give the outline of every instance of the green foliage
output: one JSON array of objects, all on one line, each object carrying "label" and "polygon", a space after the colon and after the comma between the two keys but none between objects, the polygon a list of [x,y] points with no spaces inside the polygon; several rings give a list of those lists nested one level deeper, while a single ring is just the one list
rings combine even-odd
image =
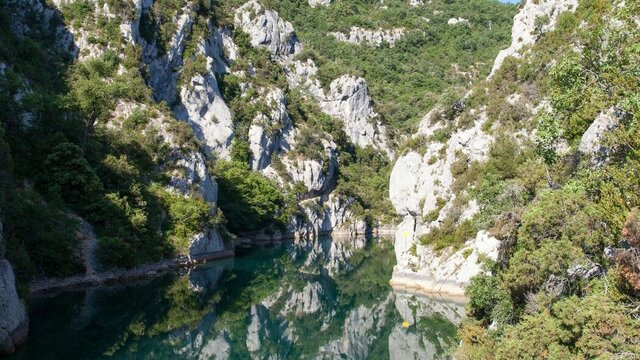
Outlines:
[{"label": "green foliage", "polygon": [[202,199],[197,197],[187,197],[158,189],[164,206],[167,210],[168,218],[163,226],[167,238],[178,252],[184,254],[188,254],[189,245],[189,241],[196,235],[206,229],[210,228],[214,225],[211,206]]},{"label": "green foliage", "polygon": [[[447,90],[467,85],[471,78],[455,70],[451,65],[456,63],[462,71],[471,73],[478,69],[481,75],[487,73],[491,62],[500,48],[506,47],[515,6],[483,0],[446,2],[436,1],[416,8],[401,0],[387,1],[384,8],[375,3],[350,1],[334,3],[330,6],[310,9],[305,5],[293,0],[270,0],[264,4],[278,11],[279,15],[292,23],[300,39],[305,45],[305,51],[297,56],[301,59],[312,58],[319,67],[317,77],[324,87],[328,87],[331,81],[344,74],[363,76],[366,80],[373,98],[376,102],[376,109],[388,123],[390,130],[403,133],[411,129],[423,114],[434,105],[436,99]],[[368,29],[406,28],[405,35],[391,47],[387,43],[379,47],[341,43],[328,34],[334,32],[349,32],[352,25]],[[473,26],[448,26],[448,19],[459,16],[469,20]],[[428,24],[423,18],[431,19]]]},{"label": "green foliage", "polygon": [[228,222],[228,228],[233,232],[252,231],[270,227],[282,227],[289,219],[290,211],[286,209],[283,196],[275,185],[268,179],[259,173],[249,170],[247,164],[235,161],[230,162],[220,161],[216,164],[214,172],[219,186],[219,196],[218,205],[223,211]]},{"label": "green foliage", "polygon": [[94,170],[83,156],[80,148],[76,145],[69,143],[62,143],[54,148],[45,161],[44,165],[45,171],[41,175],[38,181],[38,188],[53,198],[60,198],[76,210],[82,212],[90,212],[95,205],[95,196],[103,191],[102,183],[96,174]]},{"label": "green foliage", "polygon": [[83,272],[84,268],[80,260],[77,256],[77,250],[79,246],[76,236],[77,220],[71,217],[61,208],[53,204],[46,203],[34,190],[18,190],[8,194],[8,207],[4,209],[4,236],[6,237],[7,255],[17,270],[18,278],[23,281],[30,279],[33,275],[67,276]]},{"label": "green foliage", "polygon": [[640,347],[635,340],[640,333],[640,325],[637,320],[633,319],[623,305],[604,294],[594,294],[583,298],[570,297],[557,303],[548,311],[525,317],[519,324],[507,327],[503,337],[497,345],[496,359],[529,358],[609,358],[627,354],[639,353]]},{"label": "green foliage", "polygon": [[420,239],[421,244],[432,246],[435,251],[439,251],[450,247],[455,250],[459,248],[467,241],[476,235],[477,229],[473,221],[471,220],[465,220],[458,224],[456,222],[452,217],[447,217],[440,226],[432,229],[426,234],[421,236]]}]

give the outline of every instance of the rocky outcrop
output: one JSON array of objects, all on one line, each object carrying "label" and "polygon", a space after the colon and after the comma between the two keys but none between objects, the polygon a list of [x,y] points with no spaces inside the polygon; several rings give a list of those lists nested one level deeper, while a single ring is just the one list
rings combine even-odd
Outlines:
[{"label": "rocky outcrop", "polygon": [[469,26],[470,25],[469,20],[459,17],[453,17],[455,18],[450,18],[447,23],[448,25],[452,26],[461,25],[465,25]]},{"label": "rocky outcrop", "polygon": [[[415,291],[447,293],[451,295],[459,295],[464,293],[464,287],[472,276],[480,273],[480,265],[476,263],[477,257],[476,253],[496,258],[499,242],[484,232],[479,232],[475,240],[469,240],[462,249],[455,252],[447,251],[440,254],[435,252],[429,247],[420,246],[419,237],[439,226],[444,219],[451,215],[457,197],[451,189],[455,179],[451,169],[455,162],[464,157],[469,161],[486,161],[493,138],[482,130],[483,125],[488,119],[483,110],[475,115],[476,119],[472,127],[454,132],[446,143],[434,141],[426,143],[426,152],[422,155],[414,151],[409,152],[397,160],[390,177],[389,195],[397,213],[403,217],[403,221],[397,227],[394,246],[397,260],[392,282],[395,286],[409,288]],[[442,126],[438,122],[438,110],[436,109],[423,118],[418,136],[429,136]],[[458,221],[462,221],[472,218],[479,210],[475,201],[471,200],[457,215]],[[436,210],[438,215],[425,221],[425,216]]]},{"label": "rocky outcrop", "polygon": [[386,130],[373,110],[371,99],[364,79],[345,75],[331,82],[329,94],[325,94],[319,82],[315,77],[318,68],[312,60],[303,61],[293,60],[293,56],[301,50],[301,46],[290,23],[280,18],[277,12],[265,8],[253,0],[236,10],[235,19],[235,24],[248,34],[254,47],[266,48],[285,69],[290,87],[300,87],[315,98],[324,112],[339,119],[343,122],[345,131],[353,143],[363,147],[370,145],[392,156],[392,152],[386,142]]},{"label": "rocky outcrop", "polygon": [[429,247],[416,244],[415,255],[408,254],[406,246],[412,234],[410,230],[402,227],[408,225],[403,222],[396,236],[396,254],[399,265],[395,267],[391,283],[395,288],[405,289],[417,292],[445,294],[449,296],[464,296],[464,289],[471,279],[482,272],[481,258],[485,257],[497,261],[500,242],[485,231],[478,232],[476,238],[468,241],[458,251],[445,250],[441,253],[435,251]]},{"label": "rocky outcrop", "polygon": [[[168,189],[184,196],[193,196],[197,194],[204,200],[211,205],[212,211],[216,211],[218,188],[216,181],[209,173],[203,154],[180,143],[171,129],[171,122],[176,120],[171,119],[164,113],[154,110],[149,112],[156,115],[149,118],[144,133],[157,133],[157,139],[168,147],[169,153],[164,167],[169,180]],[[225,245],[218,229],[214,227],[205,229],[190,240],[189,247],[189,255],[196,257],[204,257],[225,250]],[[114,127],[121,126],[121,120],[127,118],[137,111],[149,111],[148,107],[126,102],[120,102],[112,113],[114,120],[106,125]]]},{"label": "rocky outcrop", "polygon": [[503,63],[504,59],[510,56],[519,57],[519,52],[525,47],[534,43],[541,34],[554,29],[559,15],[565,11],[575,11],[578,4],[578,0],[526,0],[524,4],[514,19],[514,24],[512,30],[512,42],[509,48],[502,50],[498,55],[495,60],[490,76],[493,76]]},{"label": "rocky outcrop", "polygon": [[233,139],[233,123],[230,110],[222,98],[213,70],[214,60],[208,57],[207,62],[208,71],[205,75],[197,74],[192,78],[187,86],[182,87],[181,94],[182,103],[174,110],[177,119],[189,122],[197,138],[203,141],[205,145],[205,152],[213,154],[220,159],[229,159],[230,146]]},{"label": "rocky outcrop", "polygon": [[19,298],[16,290],[14,273],[11,266],[8,261],[0,258],[0,355],[11,353],[15,351],[17,347],[25,341],[28,333],[28,320],[24,305]]},{"label": "rocky outcrop", "polygon": [[322,235],[333,233],[337,235],[360,236],[365,236],[369,229],[364,221],[354,221],[352,212],[349,208],[355,200],[350,198],[345,199],[338,195],[331,194],[302,201],[300,205],[304,213],[302,218],[299,217],[294,220],[291,231],[296,234],[296,237],[304,239],[314,239]]},{"label": "rocky outcrop", "polygon": [[308,0],[308,4],[312,7],[321,6],[328,6],[331,4],[332,0]]},{"label": "rocky outcrop", "polygon": [[249,148],[252,154],[251,165],[253,170],[262,170],[268,167],[271,163],[273,154],[283,154],[291,150],[294,143],[295,135],[294,129],[286,109],[286,100],[282,89],[274,88],[265,97],[265,102],[271,112],[267,114],[259,113],[253,121],[249,131]]},{"label": "rocky outcrop", "polygon": [[325,99],[319,100],[321,109],[328,114],[342,120],[344,131],[353,143],[362,147],[371,146],[385,152],[391,156],[391,151],[386,142],[386,131],[372,107],[372,101],[369,95],[368,88],[364,79],[345,75],[331,82],[330,90]]},{"label": "rocky outcrop", "polygon": [[[454,179],[451,167],[461,154],[468,157],[470,161],[484,161],[487,157],[493,138],[481,129],[487,119],[486,114],[483,112],[478,115],[473,127],[454,132],[445,144],[433,141],[428,144],[424,155],[411,151],[398,159],[391,173],[389,190],[390,198],[396,210],[399,215],[423,216],[437,208],[437,199],[449,200],[452,194],[451,189]],[[423,122],[429,122],[429,118],[424,118]],[[421,129],[427,127],[427,125],[421,125]]]},{"label": "rocky outcrop", "polygon": [[348,34],[337,32],[329,33],[339,41],[355,44],[364,44],[376,46],[380,46],[384,42],[388,43],[392,48],[395,42],[399,40],[404,36],[405,30],[404,28],[398,28],[385,30],[380,28],[376,30],[371,30],[353,26]]},{"label": "rocky outcrop", "polygon": [[623,112],[614,108],[610,108],[598,114],[598,115],[589,127],[584,133],[581,138],[578,149],[582,153],[591,157],[594,163],[599,164],[604,161],[609,151],[609,149],[602,144],[606,134],[616,128],[620,125],[620,119],[624,117]]},{"label": "rocky outcrop", "polygon": [[264,47],[273,55],[280,58],[290,57],[301,50],[301,46],[294,31],[293,26],[288,22],[280,18],[277,12],[271,10],[264,7],[257,2],[252,0],[237,9],[234,19],[235,24],[248,34],[254,47]]}]

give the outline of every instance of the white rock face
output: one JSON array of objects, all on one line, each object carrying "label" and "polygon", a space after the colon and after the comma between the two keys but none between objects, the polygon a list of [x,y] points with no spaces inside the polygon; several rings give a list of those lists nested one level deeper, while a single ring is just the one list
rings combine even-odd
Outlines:
[{"label": "white rock face", "polygon": [[485,231],[479,231],[475,239],[468,240],[463,247],[454,253],[445,251],[441,254],[436,253],[429,247],[425,247],[418,244],[416,248],[417,257],[416,270],[402,266],[400,260],[404,260],[403,263],[413,262],[415,258],[404,252],[399,259],[399,265],[394,268],[394,273],[391,282],[392,286],[427,293],[439,293],[457,296],[464,296],[464,289],[472,277],[481,273],[482,269],[479,259],[481,255],[493,260],[497,259],[500,242]]},{"label": "white rock face", "polygon": [[353,26],[348,34],[337,32],[329,33],[339,41],[355,44],[365,44],[378,46],[384,42],[388,43],[392,47],[394,43],[404,36],[405,28],[398,28],[386,30],[380,28],[376,30],[371,30]]},{"label": "white rock face", "polygon": [[451,26],[462,25],[470,25],[469,20],[459,17],[455,18],[450,18],[447,23],[447,24]]},{"label": "white rock face", "polygon": [[254,120],[249,130],[249,147],[252,154],[251,165],[253,170],[262,170],[271,164],[272,154],[283,154],[291,150],[294,143],[295,133],[294,129],[286,109],[286,100],[283,91],[278,88],[272,90],[266,95],[265,100],[270,109],[270,114],[265,114],[259,113]]},{"label": "white rock face", "polygon": [[[462,154],[472,161],[486,161],[493,138],[482,131],[482,126],[487,120],[486,114],[480,111],[473,127],[454,132],[445,144],[434,142],[428,144],[424,155],[411,151],[398,159],[395,164],[390,177],[389,196],[398,214],[403,216],[403,221],[397,227],[394,245],[397,261],[392,281],[401,286],[433,292],[447,292],[454,295],[463,294],[463,288],[468,281],[469,274],[475,275],[479,269],[466,262],[461,262],[462,253],[437,255],[429,248],[419,245],[419,237],[437,227],[448,215],[453,207],[455,196],[451,189],[455,179],[451,171],[452,166]],[[438,109],[431,111],[423,120],[417,136],[431,136],[441,126],[438,122]],[[479,210],[478,203],[472,200],[462,211],[459,217],[459,222],[472,218]],[[430,223],[423,223],[423,217],[434,210],[440,210],[437,219]],[[496,247],[492,250],[497,254],[497,242],[486,240],[486,234],[482,232],[478,234],[479,244],[488,243]],[[438,199],[446,201],[444,207],[438,208]],[[480,245],[483,252],[490,252]],[[436,124],[431,122],[435,116]]]},{"label": "white rock face", "polygon": [[340,233],[351,236],[364,235],[368,229],[365,223],[361,221],[351,221],[353,215],[350,208],[355,199],[350,198],[346,199],[334,194],[309,199],[299,203],[304,211],[305,219],[297,219],[293,222],[291,231],[297,234],[298,238],[309,239],[315,239],[319,236],[333,232]]},{"label": "white rock face", "polygon": [[601,144],[605,134],[619,126],[619,121],[615,113],[615,108],[609,108],[598,115],[590,126],[582,136],[579,146],[579,151],[587,155],[606,155],[607,149],[603,147]]},{"label": "white rock face", "polygon": [[301,50],[301,46],[296,36],[292,24],[280,18],[277,12],[265,8],[257,2],[252,0],[236,10],[234,20],[235,24],[250,36],[251,44],[255,47],[264,47],[268,49],[271,54],[277,57],[289,57],[295,54]]},{"label": "white rock face", "polygon": [[177,30],[172,37],[164,55],[159,56],[159,51],[155,43],[151,44],[147,44],[145,40],[141,38],[137,39],[140,44],[144,44],[143,49],[143,61],[149,65],[149,86],[154,90],[154,97],[156,101],[165,101],[171,106],[176,102],[178,91],[177,86],[179,75],[178,69],[182,68],[183,62],[182,55],[192,29],[193,21],[189,15],[189,9],[185,8],[182,15],[176,20]]},{"label": "white rock face", "polygon": [[206,231],[197,235],[190,241],[189,250],[189,255],[193,257],[205,256],[208,255],[225,250],[224,243],[217,229],[213,228]]},{"label": "white rock face", "polygon": [[[504,59],[510,56],[519,57],[519,51],[528,45],[535,43],[539,34],[554,29],[559,15],[565,11],[575,11],[578,4],[578,0],[526,0],[526,1],[514,19],[514,24],[512,30],[512,42],[509,48],[502,50],[496,58],[489,78],[493,76],[503,63]],[[549,22],[536,30],[536,19],[545,17],[549,18]]]},{"label": "white rock face", "polygon": [[328,6],[331,4],[332,0],[308,0],[308,4],[312,7],[321,6]]},{"label": "white rock face", "polygon": [[303,183],[307,189],[309,193],[319,195],[324,193],[328,190],[332,183],[336,169],[336,153],[334,147],[326,146],[325,151],[328,160],[315,160],[298,157],[291,159],[287,157],[282,161],[285,166],[287,171],[294,183],[299,182]]},{"label": "white rock face", "polygon": [[28,331],[28,320],[24,305],[19,298],[15,286],[15,277],[11,266],[8,261],[0,258],[0,355],[14,352],[17,346],[21,345],[26,339]]},{"label": "white rock face", "polygon": [[319,82],[314,78],[317,71],[315,63],[310,59],[305,62],[293,60],[293,56],[301,50],[301,46],[290,23],[280,18],[277,12],[265,8],[253,0],[237,9],[234,22],[249,35],[253,46],[267,48],[280,64],[285,68],[288,81],[291,87],[301,87],[317,99],[324,112],[343,121],[346,133],[354,143],[363,147],[370,145],[392,156],[392,152],[386,143],[386,130],[380,123],[372,108],[367,86],[364,79],[345,75],[333,81],[330,87],[332,91],[326,96]]},{"label": "white rock face", "polygon": [[176,118],[189,122],[197,138],[205,143],[205,151],[214,155],[219,159],[230,159],[229,153],[234,134],[231,113],[220,93],[217,81],[213,73],[213,59],[207,58],[207,67],[210,71],[203,75],[197,74],[190,80],[189,84],[181,89],[182,104],[175,109]]},{"label": "white rock face", "polygon": [[[475,122],[473,127],[453,133],[446,144],[434,142],[428,145],[426,153],[421,157],[418,153],[410,152],[397,160],[391,173],[389,190],[390,198],[399,215],[424,216],[436,208],[436,201],[439,197],[447,201],[451,196],[451,186],[454,180],[451,170],[452,165],[458,158],[455,153],[460,152],[468,156],[471,161],[484,161],[487,157],[493,138],[482,131],[482,125],[487,121],[486,114],[481,113]],[[445,147],[444,156],[440,155],[443,147]],[[422,208],[418,207],[422,203]]]},{"label": "white rock face", "polygon": [[329,93],[324,100],[320,101],[321,109],[328,114],[342,120],[344,130],[354,144],[364,147],[370,145],[391,155],[391,151],[386,143],[386,130],[379,121],[376,114],[371,106],[372,102],[368,92],[368,88],[363,78],[357,78],[349,75],[345,75],[331,82]]}]

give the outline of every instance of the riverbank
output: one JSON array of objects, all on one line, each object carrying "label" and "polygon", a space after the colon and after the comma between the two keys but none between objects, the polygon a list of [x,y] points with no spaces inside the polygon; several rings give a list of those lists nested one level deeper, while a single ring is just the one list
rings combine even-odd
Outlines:
[{"label": "riverbank", "polygon": [[188,258],[180,257],[172,258],[130,269],[119,269],[80,275],[63,278],[44,278],[33,281],[29,286],[31,293],[37,295],[64,290],[73,290],[133,281],[138,279],[154,277],[172,270],[191,267],[195,265],[217,260],[234,257],[235,253],[234,249],[229,249],[203,256]]},{"label": "riverbank", "polygon": [[[63,278],[44,278],[35,280],[29,284],[30,292],[37,295],[66,290],[74,290],[133,281],[145,278],[151,278],[175,269],[191,267],[195,265],[217,260],[235,257],[235,248],[247,248],[278,245],[291,241],[300,240],[299,236],[271,236],[261,233],[244,234],[233,240],[232,248],[207,255],[188,258],[178,257],[140,266],[132,269],[118,269],[84,274]],[[326,234],[315,235],[315,237],[330,236],[336,239],[355,236],[389,238],[392,228],[377,228],[365,234],[354,234],[348,231],[337,230]],[[91,256],[85,256],[87,260]]]}]

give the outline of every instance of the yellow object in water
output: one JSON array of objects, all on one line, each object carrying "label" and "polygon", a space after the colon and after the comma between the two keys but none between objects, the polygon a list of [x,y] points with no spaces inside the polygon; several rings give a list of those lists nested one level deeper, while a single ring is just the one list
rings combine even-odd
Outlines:
[{"label": "yellow object in water", "polygon": [[410,323],[406,321],[403,321],[402,325],[404,328],[408,328],[410,325]]},{"label": "yellow object in water", "polygon": [[404,238],[408,238],[409,236],[409,232],[407,231],[403,231],[403,236]]}]

